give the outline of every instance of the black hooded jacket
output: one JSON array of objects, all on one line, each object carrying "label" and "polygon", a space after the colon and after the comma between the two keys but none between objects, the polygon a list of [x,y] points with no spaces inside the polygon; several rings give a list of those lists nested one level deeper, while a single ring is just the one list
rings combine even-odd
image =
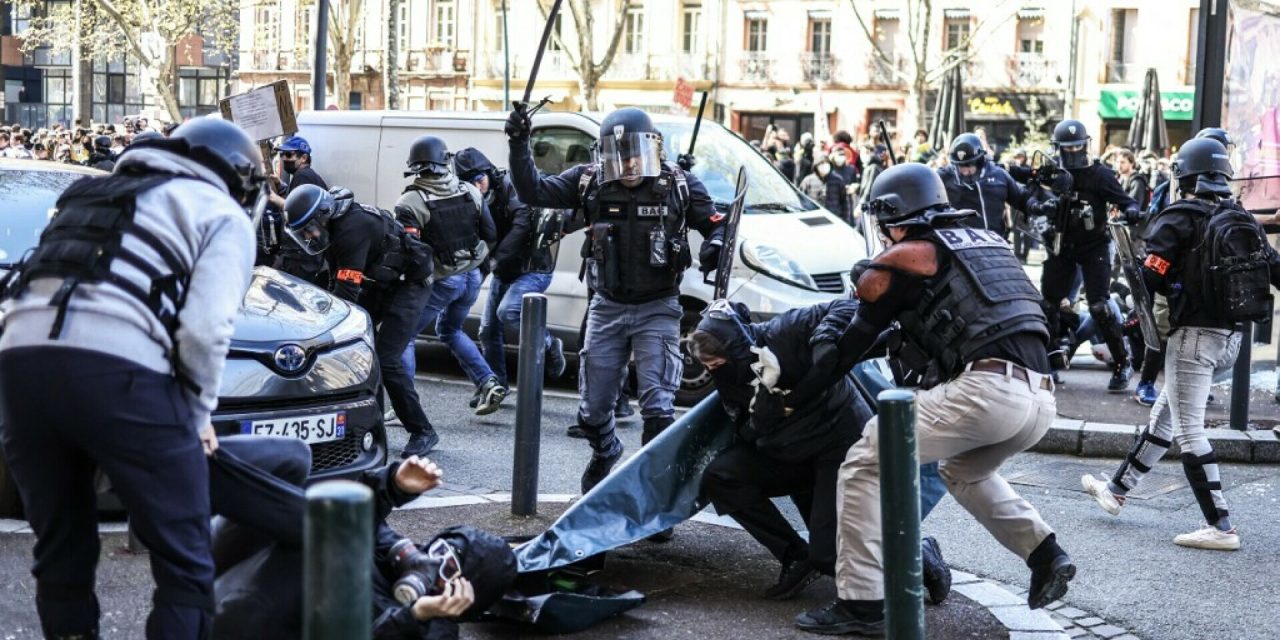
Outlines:
[{"label": "black hooded jacket", "polygon": [[474,148],[468,148],[458,152],[454,159],[457,174],[461,180],[470,181],[482,173],[488,173],[490,181],[489,190],[486,194],[489,210],[497,231],[496,247],[490,255],[491,272],[502,281],[510,282],[525,273],[533,225],[534,209],[522,203],[507,172],[499,170],[482,152]]},{"label": "black hooded jacket", "polygon": [[834,449],[845,450],[860,437],[863,426],[872,415],[871,408],[858,390],[852,375],[845,376],[829,387],[816,393],[811,399],[775,425],[758,425],[751,418],[749,407],[755,390],[750,384],[754,377],[749,367],[756,359],[749,346],[768,347],[778,358],[782,373],[777,387],[792,391],[813,364],[811,346],[815,341],[839,339],[854,316],[859,303],[855,300],[842,299],[809,307],[791,310],[763,323],[739,324],[732,321],[705,319],[699,326],[726,344],[729,362],[713,371],[712,375],[726,409],[735,422],[739,438],[754,445],[767,456],[789,463],[812,460]]}]

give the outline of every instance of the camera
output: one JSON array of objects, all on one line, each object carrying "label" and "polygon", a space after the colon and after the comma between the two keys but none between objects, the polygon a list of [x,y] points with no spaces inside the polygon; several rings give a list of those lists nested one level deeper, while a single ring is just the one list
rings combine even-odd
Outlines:
[{"label": "camera", "polygon": [[461,563],[454,548],[442,538],[438,538],[432,542],[424,554],[409,538],[402,538],[391,547],[390,556],[396,571],[400,576],[393,585],[393,597],[402,605],[409,606],[421,597],[440,594],[445,583],[455,580],[461,576]]}]

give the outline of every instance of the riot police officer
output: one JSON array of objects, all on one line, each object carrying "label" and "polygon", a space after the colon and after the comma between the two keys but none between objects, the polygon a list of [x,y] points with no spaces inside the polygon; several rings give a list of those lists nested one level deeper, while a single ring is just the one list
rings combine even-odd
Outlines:
[{"label": "riot police officer", "polygon": [[[433,250],[435,267],[431,293],[422,312],[414,336],[434,323],[438,337],[449,348],[475,387],[472,401],[477,415],[486,415],[497,410],[507,391],[484,358],[474,341],[463,332],[463,322],[478,297],[483,275],[481,268],[487,261],[497,234],[483,196],[474,185],[458,179],[452,168],[452,157],[444,141],[434,136],[421,136],[411,144],[405,176],[415,178],[395,204],[395,214],[409,233],[418,235]],[[404,350],[403,361],[411,376],[416,368],[413,342]]]},{"label": "riot police officer", "polygon": [[645,444],[673,422],[673,399],[681,381],[680,321],[684,311],[677,297],[682,274],[692,261],[685,229],[691,226],[704,236],[698,259],[704,272],[714,269],[719,257],[722,216],[716,213],[706,189],[697,178],[665,160],[662,137],[647,114],[633,107],[610,112],[601,122],[595,162],[573,167],[555,176],[540,175],[533,162],[529,142],[532,124],[525,108],[518,104],[508,119],[511,176],[521,200],[532,206],[583,209],[588,236],[583,245],[586,278],[595,295],[591,298],[580,362],[579,386],[582,397],[577,418],[594,452],[582,477],[581,488],[586,493],[607,474],[622,455],[623,446],[614,433],[614,408],[631,350],[635,354]]},{"label": "riot police officer", "polygon": [[255,242],[246,206],[265,207],[263,162],[257,143],[231,122],[200,118],[181,125],[170,139],[134,144],[121,155],[111,176],[84,178],[65,190],[37,248],[6,279],[0,358],[0,437],[37,540],[32,571],[36,581],[36,604],[46,638],[98,638],[99,606],[94,593],[94,575],[99,556],[94,474],[101,469],[128,512],[131,527],[147,547],[156,587],[146,628],[147,638],[204,638],[210,630],[214,575],[210,546],[210,499],[207,457],[217,446],[209,416],[215,407],[236,313],[249,286]]},{"label": "riot police officer", "polygon": [[[1107,205],[1113,205],[1128,216],[1137,215],[1137,203],[1126,194],[1110,169],[1091,160],[1086,149],[1090,138],[1083,124],[1075,120],[1064,120],[1055,127],[1052,141],[1060,167],[1052,177],[1045,172],[1040,179],[1051,182],[1032,198],[1032,214],[1047,217],[1054,238],[1045,240],[1050,254],[1044,264],[1041,282],[1045,310],[1051,333],[1056,341],[1062,335],[1059,302],[1068,296],[1076,280],[1078,270],[1083,274],[1083,285],[1090,313],[1114,359],[1113,374],[1108,384],[1108,391],[1119,394],[1126,391],[1132,371],[1119,318],[1112,314],[1108,304],[1112,271],[1110,237],[1107,227]],[[1057,368],[1065,368],[1066,362],[1056,363]]]},{"label": "riot police officer", "polygon": [[[455,158],[455,167],[460,179],[474,185],[484,196],[494,222],[497,240],[490,261],[492,277],[485,312],[481,322],[480,333],[485,358],[503,386],[508,386],[505,349],[505,333],[508,328],[519,326],[523,295],[529,293],[544,293],[550,285],[556,258],[542,247],[535,247],[537,232],[536,226],[540,212],[521,203],[506,171],[498,169],[479,149],[468,148],[460,151]],[[545,340],[545,373],[548,378],[555,379],[563,375],[566,367],[561,339],[554,337],[548,330]]]},{"label": "riot police officer", "polygon": [[332,289],[337,297],[365,308],[376,327],[375,349],[389,400],[410,436],[402,457],[427,455],[438,442],[439,437],[424,412],[411,375],[405,370],[400,356],[416,336],[415,330],[430,291],[428,281],[431,271],[431,252],[428,247],[405,232],[403,226],[388,213],[355,202],[352,191],[339,186],[329,191],[307,183],[292,190],[285,202],[286,232],[308,255],[322,255],[332,275]]},{"label": "riot police officer", "polygon": [[[802,407],[825,382],[846,374],[896,320],[898,326],[890,339],[890,359],[910,378],[918,379],[916,427],[921,464],[940,461],[939,471],[953,497],[1003,545],[1023,558],[1032,571],[1027,603],[1037,609],[1064,595],[1076,569],[1041,516],[996,472],[1004,461],[1038,442],[1055,419],[1056,409],[1045,347],[1049,335],[1039,295],[1004,239],[989,230],[967,228],[958,220],[971,212],[956,212],[947,201],[945,187],[936,173],[922,164],[903,164],[884,170],[869,195],[867,213],[874,216],[888,247],[872,261],[861,262],[854,273],[861,302],[850,325],[837,340],[816,343],[812,368],[784,399],[787,407]],[[842,505],[836,574],[839,599],[827,607],[800,615],[795,622],[803,630],[824,633],[880,633],[884,630],[878,439],[878,418],[865,425],[862,439],[851,447],[840,470]]]},{"label": "riot police officer", "polygon": [[974,210],[979,215],[962,218],[964,225],[994,231],[1002,237],[1008,237],[1005,221],[1005,204],[1025,212],[1031,192],[1017,183],[1006,170],[988,158],[981,140],[971,132],[956,136],[948,151],[949,163],[937,170],[945,185],[950,203],[958,210]]},{"label": "riot police officer", "polygon": [[[1118,515],[1126,496],[1157,463],[1175,440],[1179,445],[1183,469],[1206,523],[1201,529],[1174,537],[1174,544],[1201,549],[1234,550],[1240,547],[1239,535],[1231,523],[1214,452],[1204,432],[1205,409],[1215,374],[1229,369],[1236,359],[1242,338],[1239,321],[1272,317],[1271,286],[1280,286],[1280,257],[1272,250],[1256,220],[1233,199],[1229,182],[1233,174],[1226,147],[1209,135],[1184,143],[1172,168],[1182,198],[1169,205],[1150,222],[1146,238],[1147,257],[1142,266],[1143,287],[1168,297],[1170,311],[1164,386],[1152,407],[1149,424],[1110,480],[1083,475],[1082,486],[1108,514]],[[1224,278],[1217,271],[1227,263],[1230,258],[1231,274]]]}]

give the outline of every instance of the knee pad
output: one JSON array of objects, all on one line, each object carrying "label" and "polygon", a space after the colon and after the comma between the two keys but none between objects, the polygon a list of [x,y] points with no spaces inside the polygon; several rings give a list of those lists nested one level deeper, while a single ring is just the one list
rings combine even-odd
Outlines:
[{"label": "knee pad", "polygon": [[1181,455],[1181,461],[1189,484],[1207,522],[1213,523],[1228,515],[1226,509],[1218,509],[1210,492],[1223,490],[1220,479],[1209,477],[1208,466],[1212,465],[1214,469],[1214,476],[1217,476],[1217,466],[1215,454],[1211,451],[1204,455],[1200,456],[1184,451]]},{"label": "knee pad", "polygon": [[[1119,321],[1111,311],[1110,305],[1106,301],[1089,305],[1089,312],[1095,323],[1099,334],[1107,343],[1120,340],[1123,336]],[[1117,357],[1114,353],[1112,357]]]}]

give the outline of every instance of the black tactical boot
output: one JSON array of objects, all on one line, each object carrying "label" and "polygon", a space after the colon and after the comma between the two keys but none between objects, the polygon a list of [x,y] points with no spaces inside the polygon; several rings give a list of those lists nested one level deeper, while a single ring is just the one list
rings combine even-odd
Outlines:
[{"label": "black tactical boot", "polygon": [[669,427],[675,421],[673,417],[668,416],[666,417],[645,418],[643,422],[642,441],[642,446],[646,445]]},{"label": "black tactical boot", "polygon": [[787,553],[787,560],[783,562],[777,581],[762,594],[763,598],[771,600],[789,600],[796,596],[821,575],[817,568],[810,563],[805,552]]},{"label": "black tactical boot", "polygon": [[603,427],[596,427],[579,422],[593,451],[592,457],[581,478],[581,490],[584,495],[608,475],[617,461],[621,459],[624,448],[621,442],[615,435],[612,420]]},{"label": "black tactical boot", "polygon": [[949,594],[952,581],[952,574],[943,557],[938,543],[934,537],[925,537],[922,541],[923,584],[929,595],[930,601],[934,604],[941,604]]},{"label": "black tactical boot", "polygon": [[1128,389],[1128,385],[1132,375],[1133,371],[1126,357],[1121,360],[1117,361],[1113,368],[1113,373],[1107,387],[1108,392],[1115,393],[1125,393]]},{"label": "black tactical boot", "polygon": [[1069,582],[1075,577],[1076,569],[1069,556],[1056,542],[1056,534],[1050,534],[1031,554],[1026,562],[1032,572],[1027,602],[1029,609],[1039,609],[1063,597],[1067,592]]},{"label": "black tactical boot", "polygon": [[795,626],[804,631],[825,635],[840,635],[853,634],[873,636],[882,636],[885,631],[884,600],[869,601],[837,599],[822,608],[803,613],[796,617]]}]

